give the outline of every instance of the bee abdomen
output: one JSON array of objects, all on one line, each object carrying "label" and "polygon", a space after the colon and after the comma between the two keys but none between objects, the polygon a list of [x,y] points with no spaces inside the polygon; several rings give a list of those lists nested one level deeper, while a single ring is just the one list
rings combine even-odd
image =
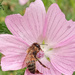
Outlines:
[{"label": "bee abdomen", "polygon": [[35,74],[35,62],[33,62],[31,61],[29,65],[27,67],[30,72],[34,74]]}]

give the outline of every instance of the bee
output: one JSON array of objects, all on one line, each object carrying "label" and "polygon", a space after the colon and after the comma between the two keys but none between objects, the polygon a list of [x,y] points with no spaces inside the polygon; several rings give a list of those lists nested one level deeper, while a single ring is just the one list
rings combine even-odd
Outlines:
[{"label": "bee", "polygon": [[39,74],[43,74],[39,72],[36,68],[36,61],[37,61],[44,67],[49,69],[49,68],[45,66],[45,65],[41,63],[39,59],[36,57],[38,56],[36,56],[39,51],[43,51],[42,50],[39,44],[37,43],[33,43],[32,46],[31,46],[28,48],[26,57],[24,63],[25,61],[27,69],[31,72],[29,73],[36,74],[34,73]]}]

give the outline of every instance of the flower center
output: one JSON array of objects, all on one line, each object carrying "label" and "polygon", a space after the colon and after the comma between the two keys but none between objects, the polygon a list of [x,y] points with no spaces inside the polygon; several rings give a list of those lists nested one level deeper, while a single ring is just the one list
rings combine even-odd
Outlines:
[{"label": "flower center", "polygon": [[41,47],[44,53],[44,57],[49,61],[50,61],[49,54],[50,56],[50,51],[54,48],[50,48],[49,50],[48,45],[44,45],[42,46]]},{"label": "flower center", "polygon": [[50,49],[50,47],[47,43],[46,45],[44,40],[41,45],[40,44],[42,51],[43,52],[38,53],[39,58],[43,58],[44,56],[49,62],[50,60],[50,53],[52,52],[53,48],[51,47]]}]

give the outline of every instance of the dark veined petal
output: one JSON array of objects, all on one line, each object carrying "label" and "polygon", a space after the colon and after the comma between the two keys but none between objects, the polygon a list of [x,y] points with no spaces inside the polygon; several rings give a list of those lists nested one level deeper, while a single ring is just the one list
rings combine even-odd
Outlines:
[{"label": "dark veined petal", "polygon": [[46,18],[46,23],[44,27],[44,31],[43,35],[46,36],[48,44],[52,44],[53,45],[58,43],[67,39],[75,34],[75,22],[71,21],[73,20],[67,21],[65,18],[65,16],[59,8],[57,4],[55,3],[53,4],[52,4],[48,10]]},{"label": "dark veined petal", "polygon": [[52,64],[57,70],[66,75],[72,75],[72,74],[75,70],[75,36],[73,36],[63,42],[60,43],[56,45],[50,56],[50,59]]},{"label": "dark veined petal", "polygon": [[35,2],[31,3],[29,7],[26,9],[25,14],[24,16],[18,15],[20,14],[15,14],[7,16],[5,20],[5,22],[8,28],[12,33],[13,34],[16,36],[19,36],[20,37],[26,42],[30,45],[38,40],[38,39],[42,34],[44,22],[46,13],[44,5],[42,1],[40,0],[36,0]]},{"label": "dark veined petal", "polygon": [[24,61],[27,53],[26,52],[26,51],[29,46],[29,45],[22,40],[18,37],[12,36],[14,35],[5,34],[1,34],[0,37],[0,52],[4,55],[1,59],[1,67],[3,71],[14,70],[23,69],[21,68],[25,67],[23,64]]}]

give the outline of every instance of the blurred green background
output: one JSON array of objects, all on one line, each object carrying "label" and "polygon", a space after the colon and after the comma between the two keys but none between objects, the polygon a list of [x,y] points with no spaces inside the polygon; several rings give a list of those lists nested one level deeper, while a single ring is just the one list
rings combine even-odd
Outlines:
[{"label": "blurred green background", "polygon": [[[34,1],[35,0],[29,0],[29,2],[28,2],[24,5],[22,6],[20,5],[18,0],[0,0],[0,30],[0,34],[11,34],[9,30],[7,28],[5,24],[5,17],[11,14],[16,14],[21,13],[19,14],[24,15],[26,7],[28,7],[30,3]],[[57,3],[62,11],[65,15],[67,20],[73,19],[71,20],[75,21],[75,0],[42,0],[45,6],[47,12],[49,6],[53,3]],[[0,75],[24,75],[24,73],[25,69],[20,70],[16,71],[10,71],[4,72],[1,70],[1,66],[0,69]],[[0,59],[2,55],[0,53]],[[2,9],[1,9],[3,6],[4,10]],[[75,73],[73,74],[74,75],[75,75]]]}]

